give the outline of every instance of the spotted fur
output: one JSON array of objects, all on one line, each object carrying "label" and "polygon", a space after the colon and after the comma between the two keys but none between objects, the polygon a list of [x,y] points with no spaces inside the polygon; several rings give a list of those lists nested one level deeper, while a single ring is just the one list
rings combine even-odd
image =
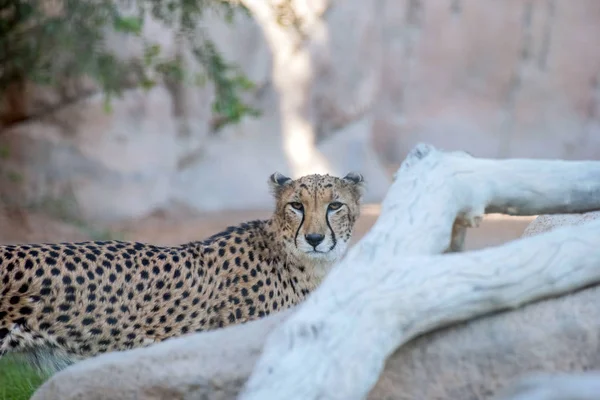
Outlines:
[{"label": "spotted fur", "polygon": [[0,355],[10,352],[24,352],[37,366],[58,370],[74,361],[102,353],[140,347],[190,333],[210,330],[259,318],[299,303],[320,283],[327,272],[345,253],[359,211],[363,182],[362,176],[352,173],[343,178],[326,175],[312,175],[293,180],[275,172],[269,180],[276,202],[272,219],[247,222],[227,229],[203,241],[168,247],[131,242],[114,241],[50,244],[0,245]]}]

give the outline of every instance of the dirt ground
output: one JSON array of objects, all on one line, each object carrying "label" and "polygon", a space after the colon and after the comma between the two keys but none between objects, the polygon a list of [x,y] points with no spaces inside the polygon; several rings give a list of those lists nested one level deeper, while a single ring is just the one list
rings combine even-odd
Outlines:
[{"label": "dirt ground", "polygon": [[[166,212],[158,211],[148,217],[94,229],[86,225],[63,222],[39,213],[31,213],[17,209],[3,209],[0,213],[0,243],[22,243],[76,241],[92,239],[106,239],[113,238],[151,243],[159,245],[171,245],[205,238],[227,227],[244,221],[269,217],[270,211],[247,210],[205,214],[196,214],[184,209]],[[518,238],[534,217],[509,217],[494,214],[486,216],[480,228],[469,229],[467,236],[467,249],[477,249],[501,244]],[[364,205],[361,217],[357,223],[353,243],[359,240],[371,227],[379,216],[379,205],[375,204]]]}]

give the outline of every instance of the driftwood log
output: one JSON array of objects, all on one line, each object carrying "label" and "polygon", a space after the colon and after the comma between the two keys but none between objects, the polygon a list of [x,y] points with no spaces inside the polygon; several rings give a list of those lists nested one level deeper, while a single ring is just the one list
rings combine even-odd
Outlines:
[{"label": "driftwood log", "polygon": [[[39,389],[33,399],[294,399],[418,399],[491,398],[495,391],[523,372],[537,368],[550,360],[544,356],[532,357],[532,345],[546,329],[531,323],[543,324],[558,314],[556,304],[546,301],[458,325],[411,340],[427,332],[501,310],[510,310],[540,299],[561,295],[600,282],[600,222],[559,229],[494,248],[471,252],[443,254],[460,250],[466,227],[476,226],[485,212],[525,215],[586,212],[600,209],[600,162],[477,159],[461,152],[443,152],[421,144],[411,152],[399,170],[382,206],[381,216],[373,228],[332,271],[321,286],[300,306],[255,322],[167,341],[144,349],[104,355],[77,364],[57,374]],[[600,294],[595,288],[551,301],[560,301],[566,314],[578,313],[577,324],[582,330],[597,330],[600,319],[600,309],[589,306]],[[599,367],[600,362],[569,351],[554,351],[556,366],[572,370]],[[592,338],[583,338],[582,345],[599,346]],[[584,295],[583,303],[563,300]]]}]

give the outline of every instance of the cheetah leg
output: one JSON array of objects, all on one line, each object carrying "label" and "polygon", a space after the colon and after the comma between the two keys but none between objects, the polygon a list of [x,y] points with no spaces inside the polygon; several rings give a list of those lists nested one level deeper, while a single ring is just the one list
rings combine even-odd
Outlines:
[{"label": "cheetah leg", "polygon": [[28,329],[20,329],[23,327],[13,324],[12,329],[6,329],[4,337],[0,339],[0,358],[8,354],[15,354],[19,359],[35,368],[40,374],[47,375],[51,375],[73,364],[77,359],[73,357],[47,339],[40,335],[36,335]]},{"label": "cheetah leg", "polygon": [[14,350],[0,350],[0,358],[9,354],[14,355],[17,360],[29,365],[42,376],[50,376],[72,365],[76,361],[72,358],[61,354],[51,348],[37,347],[32,349]]},{"label": "cheetah leg", "polygon": [[25,351],[24,350],[21,354],[25,360],[27,362],[43,374],[47,375],[51,375],[68,367],[77,361],[75,358],[58,349],[47,346],[39,346]]}]

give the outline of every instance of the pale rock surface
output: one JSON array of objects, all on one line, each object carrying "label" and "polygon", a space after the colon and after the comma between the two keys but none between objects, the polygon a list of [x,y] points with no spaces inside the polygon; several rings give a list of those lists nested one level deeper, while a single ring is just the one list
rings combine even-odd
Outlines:
[{"label": "pale rock surface", "polygon": [[598,333],[600,326],[600,309],[597,305],[600,297],[600,289],[596,287],[571,295],[547,300],[529,305],[517,310],[499,313],[425,335],[397,351],[389,360],[384,373],[368,399],[387,399],[410,400],[491,399],[498,390],[520,376],[534,370],[555,371],[578,371],[600,368]]},{"label": "pale rock surface", "polygon": [[107,115],[99,105],[104,101],[99,93],[77,104],[62,109],[53,116],[52,120],[35,121],[19,125],[2,134],[2,144],[9,148],[9,157],[3,161],[2,169],[16,171],[21,178],[17,181],[11,180],[9,176],[1,175],[3,192],[9,200],[22,205],[27,204],[44,206],[48,202],[65,204],[60,208],[77,207],[66,211],[72,215],[83,215],[90,219],[114,219],[147,213],[164,204],[169,198],[172,171],[176,165],[178,149],[172,132],[175,127],[170,112],[172,101],[164,87],[157,87],[145,94],[140,90],[127,91],[121,99],[116,99],[112,113]]},{"label": "pale rock surface", "polygon": [[435,2],[386,0],[379,9],[379,19],[383,33],[381,42],[377,42],[382,51],[381,90],[373,110],[380,111],[373,134],[378,152],[385,153],[388,160],[398,160],[418,141],[430,142],[448,149],[462,149],[481,156],[543,158],[596,159],[600,143],[600,49],[592,44],[592,38],[600,34],[600,27],[596,22],[600,14],[600,3],[588,0],[567,3],[559,1],[520,1],[503,2],[472,0],[459,0]]}]

